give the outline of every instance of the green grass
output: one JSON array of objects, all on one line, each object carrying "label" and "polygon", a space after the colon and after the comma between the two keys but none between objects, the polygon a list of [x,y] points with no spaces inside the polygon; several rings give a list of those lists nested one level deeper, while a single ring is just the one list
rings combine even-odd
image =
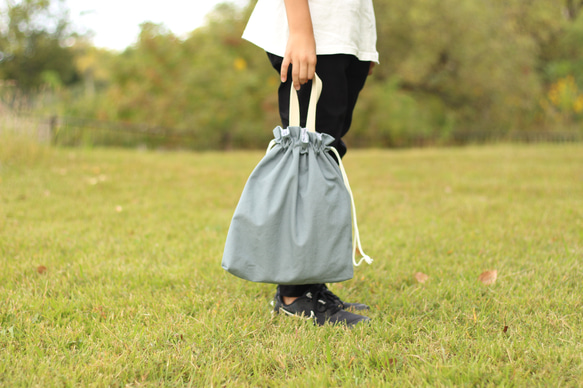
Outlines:
[{"label": "green grass", "polygon": [[[261,152],[205,153],[169,153],[120,150],[36,149],[33,160],[25,163],[17,151],[0,157],[0,386],[301,386],[583,386],[583,145],[495,145],[452,149],[351,151],[344,160],[355,195],[364,250],[375,259],[374,265],[357,267],[354,280],[330,287],[345,300],[370,303],[373,324],[352,329],[331,326],[319,327],[292,317],[271,316],[268,304],[274,294],[274,286],[244,282],[223,271],[220,264],[229,222],[248,174],[261,157]],[[486,287],[477,280],[480,272],[497,269],[498,282]],[[412,275],[418,271],[430,275],[427,282],[419,285]]]}]

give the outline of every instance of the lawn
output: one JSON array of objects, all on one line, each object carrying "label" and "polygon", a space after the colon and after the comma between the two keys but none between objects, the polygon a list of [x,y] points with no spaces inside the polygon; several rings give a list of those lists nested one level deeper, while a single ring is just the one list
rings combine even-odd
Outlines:
[{"label": "lawn", "polygon": [[[583,386],[583,145],[496,145],[460,148],[350,151],[344,160],[355,196],[364,250],[376,260],[357,268],[353,280],[329,286],[344,300],[369,303],[372,324],[351,329],[331,326],[320,327],[296,318],[271,315],[269,303],[275,291],[272,285],[251,283],[233,277],[221,268],[222,250],[231,217],[248,174],[261,157],[261,152],[197,153],[102,149],[45,149],[40,146],[4,145],[0,153],[0,387],[30,386],[260,386]],[[487,286],[478,279],[481,272],[497,270],[496,282]],[[420,283],[414,275],[419,272],[429,277]]]}]

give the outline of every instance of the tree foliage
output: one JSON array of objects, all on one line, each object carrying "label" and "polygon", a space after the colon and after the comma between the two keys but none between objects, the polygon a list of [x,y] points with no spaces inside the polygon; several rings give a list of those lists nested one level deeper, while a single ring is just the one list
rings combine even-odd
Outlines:
[{"label": "tree foliage", "polygon": [[[380,64],[362,92],[347,140],[351,145],[401,146],[419,137],[448,141],[465,133],[507,134],[512,131],[547,130],[581,127],[583,113],[583,0],[375,0]],[[80,76],[82,93],[70,88],[62,92],[62,112],[68,115],[138,123],[168,128],[196,135],[199,148],[257,147],[264,144],[279,121],[276,92],[279,80],[262,50],[240,39],[254,1],[243,9],[227,4],[218,5],[203,27],[196,29],[185,39],[178,38],[162,25],[143,23],[138,42],[120,54],[99,50],[79,40],[71,47],[62,44],[70,36],[65,17],[57,17],[51,28],[39,28],[29,19],[18,16],[47,12],[49,0],[23,0],[12,6],[11,29],[2,32],[2,48],[10,40],[11,60],[0,63],[1,78],[16,78],[17,53],[34,41],[35,32],[52,43],[51,49],[64,51],[59,58],[41,59],[42,50],[37,47],[35,57],[44,67],[33,76],[18,75],[20,85],[38,85],[46,80],[46,71],[60,68],[59,79],[66,83]],[[22,28],[17,20],[26,20],[30,27]],[[52,65],[54,59],[68,64]],[[15,11],[26,4],[28,11]]]},{"label": "tree foliage", "polygon": [[[197,135],[201,139],[198,146],[202,148],[212,147],[226,148],[257,145],[256,136],[265,131],[265,124],[272,125],[278,121],[277,102],[274,91],[277,86],[277,74],[269,68],[265,54],[241,40],[240,36],[246,22],[246,14],[231,5],[222,5],[211,14],[205,26],[192,32],[186,40],[180,40],[163,26],[150,23],[143,23],[137,43],[120,54],[111,68],[110,84],[106,91],[92,99],[98,107],[95,113],[98,118],[151,124]],[[74,109],[83,110],[80,104],[74,104]],[[87,107],[87,99],[81,104]],[[270,133],[265,133],[266,140]],[[91,113],[84,109],[85,114]]]},{"label": "tree foliage", "polygon": [[74,63],[74,52],[67,46],[68,40],[76,35],[70,30],[67,11],[62,4],[62,0],[55,1],[43,0],[5,0],[0,16],[2,28],[0,28],[0,78],[14,80],[22,90],[34,90],[45,84],[53,86],[68,85],[72,84],[78,80],[78,75]]}]

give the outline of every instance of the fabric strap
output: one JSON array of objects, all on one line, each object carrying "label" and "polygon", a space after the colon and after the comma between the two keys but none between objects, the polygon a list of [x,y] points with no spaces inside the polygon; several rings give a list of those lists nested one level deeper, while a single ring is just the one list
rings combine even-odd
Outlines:
[{"label": "fabric strap", "polygon": [[[316,115],[316,108],[322,89],[322,82],[316,73],[312,83],[312,87],[310,95],[306,125],[309,132],[316,132],[316,127],[315,123]],[[290,107],[289,111],[290,117],[289,122],[289,126],[300,126],[300,112],[299,101],[297,92],[291,84],[290,87]]]}]

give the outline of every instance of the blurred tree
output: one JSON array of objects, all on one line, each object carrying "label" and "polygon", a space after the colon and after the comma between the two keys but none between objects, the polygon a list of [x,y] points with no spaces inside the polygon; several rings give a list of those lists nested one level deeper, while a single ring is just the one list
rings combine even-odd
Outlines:
[{"label": "blurred tree", "polygon": [[[378,43],[381,65],[377,67],[361,95],[347,141],[358,146],[400,146],[462,140],[467,135],[503,135],[511,131],[561,127],[565,124],[575,127],[583,118],[583,50],[583,0],[493,0],[486,2],[474,0],[374,0],[377,17]],[[197,149],[258,147],[270,139],[272,127],[279,122],[276,91],[279,83],[277,75],[260,49],[240,38],[254,4],[251,0],[246,9],[223,3],[210,14],[205,25],[195,30],[185,39],[179,39],[162,25],[144,23],[137,43],[119,54],[96,50],[79,44],[75,45],[76,65],[86,84],[84,98],[70,97],[66,106],[68,114],[142,123],[175,129],[197,135]]]},{"label": "blurred tree", "polygon": [[55,87],[62,85],[70,85],[78,80],[78,75],[74,62],[74,54],[70,47],[76,35],[70,28],[67,11],[63,5],[63,0],[4,0],[0,16],[0,79],[14,80],[21,89],[27,91],[35,90],[46,84]]},{"label": "blurred tree", "polygon": [[112,52],[105,49],[95,47],[85,40],[78,39],[73,48],[76,70],[83,81],[84,91],[87,97],[94,97],[98,88],[107,86],[110,80],[111,74],[112,64],[116,55]]},{"label": "blurred tree", "polygon": [[144,22],[137,43],[119,55],[111,74],[111,85],[107,93],[108,108],[101,110],[109,112],[108,119],[147,123],[200,135],[199,148],[227,148],[256,146],[258,137],[269,138],[271,129],[279,120],[277,109],[276,91],[278,80],[276,72],[271,70],[266,56],[255,47],[243,41],[241,37],[249,12],[228,4],[221,4],[209,15],[206,25],[193,31],[187,39],[181,41],[162,25]]},{"label": "blurred tree", "polygon": [[543,111],[542,121],[552,128],[559,128],[573,125],[582,116],[583,104],[583,99],[578,90],[583,90],[583,53],[580,48],[583,43],[583,0],[497,0],[506,17],[516,34],[530,37],[537,45],[537,70],[541,78],[543,88],[547,90],[545,96],[539,101]]},{"label": "blurred tree", "polygon": [[[400,89],[418,96],[417,100],[436,99],[443,104],[443,109],[454,114],[459,126],[483,130],[507,130],[523,123],[514,122],[516,118],[521,117],[534,106],[541,91],[535,70],[537,48],[533,41],[516,34],[500,15],[500,9],[492,3],[477,2],[473,0],[385,0],[375,2],[379,31],[379,48],[382,64],[378,69],[377,76],[382,80],[396,78]],[[449,115],[438,108],[437,115]]]}]

